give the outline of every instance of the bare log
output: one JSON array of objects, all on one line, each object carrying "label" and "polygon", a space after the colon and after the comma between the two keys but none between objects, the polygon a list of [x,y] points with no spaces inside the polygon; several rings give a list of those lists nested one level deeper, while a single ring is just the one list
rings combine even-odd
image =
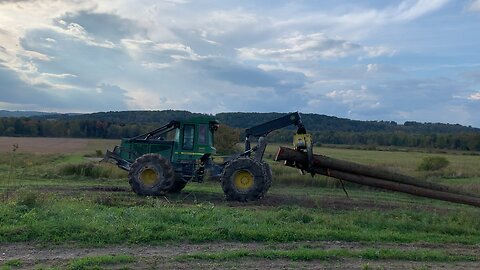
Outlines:
[{"label": "bare log", "polygon": [[[396,173],[382,169],[347,161],[336,159],[322,155],[313,155],[313,166],[319,168],[324,168],[333,169],[342,172],[346,172],[357,175],[362,175],[371,177],[381,179],[428,189],[456,194],[466,196],[480,198],[480,194],[475,194],[434,183],[417,179],[413,177]],[[308,171],[308,159],[306,154],[286,147],[280,147],[277,153],[276,160],[278,161],[282,160],[293,161],[299,166],[303,166],[303,170]]]},{"label": "bare log", "polygon": [[[330,163],[323,163],[325,156],[314,155],[312,168],[308,168],[308,161],[305,153],[300,152],[284,147],[280,147],[276,159],[278,161],[283,160],[287,161],[286,165],[302,169],[314,173],[328,176],[363,185],[381,188],[389,190],[397,191],[414,195],[424,197],[464,204],[480,207],[480,198],[475,196],[470,196],[459,191],[454,192],[450,192],[451,188],[441,185],[435,184],[434,187],[440,186],[442,190],[432,188],[428,185],[420,186],[411,184],[407,182],[392,181],[390,178],[382,178],[371,176],[377,169],[370,167],[371,172],[366,175],[349,171],[345,171],[337,169],[338,165],[329,167],[327,165],[336,164],[336,159],[328,158]],[[359,164],[348,162],[348,167],[345,168],[351,168]],[[415,183],[421,182],[417,179]],[[364,168],[369,166],[361,165]],[[380,175],[387,176],[385,173]],[[428,182],[422,181],[425,183],[432,184]]]},{"label": "bare log", "polygon": [[452,193],[445,192],[409,185],[391,181],[361,175],[357,175],[345,172],[341,172],[336,170],[321,168],[315,170],[316,173],[332,177],[359,184],[395,191],[406,193],[413,195],[435,199],[464,204],[480,207],[480,199],[475,197],[466,196]]}]

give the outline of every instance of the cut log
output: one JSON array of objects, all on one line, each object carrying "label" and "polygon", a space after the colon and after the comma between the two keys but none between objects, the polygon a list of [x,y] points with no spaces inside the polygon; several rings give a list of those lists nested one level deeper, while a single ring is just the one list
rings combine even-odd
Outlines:
[{"label": "cut log", "polygon": [[315,169],[315,173],[316,173],[359,184],[381,188],[389,190],[401,192],[413,195],[435,199],[470,205],[480,207],[480,199],[475,197],[467,196],[446,192],[439,191],[411,185],[375,178],[367,176],[351,174],[352,173],[343,172],[331,169],[319,168],[321,169]]},{"label": "cut log", "polygon": [[[384,179],[400,183],[412,185],[429,189],[469,196],[477,197],[480,198],[480,194],[475,194],[434,183],[417,179],[413,177],[396,173],[382,169],[347,161],[336,159],[322,155],[314,155],[314,159],[313,162],[315,166],[332,169],[344,172],[360,175],[370,176],[375,178]],[[304,165],[308,164],[308,158],[304,153],[285,147],[280,147],[277,153],[276,160],[285,160],[294,161],[298,164],[302,164]],[[303,169],[307,170],[308,168]]]},{"label": "cut log", "polygon": [[354,163],[335,159],[320,155],[313,155],[313,163],[311,168],[308,167],[308,159],[305,153],[288,148],[280,147],[276,159],[278,161],[285,160],[287,165],[307,171],[332,177],[367,186],[377,187],[424,197],[471,205],[480,207],[480,196],[474,195],[442,185],[416,179],[412,177],[398,174],[364,165]]}]

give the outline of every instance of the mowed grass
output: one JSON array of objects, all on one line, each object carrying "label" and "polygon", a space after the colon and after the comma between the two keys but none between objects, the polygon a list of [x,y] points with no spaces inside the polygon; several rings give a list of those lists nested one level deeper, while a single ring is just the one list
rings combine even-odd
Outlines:
[{"label": "mowed grass", "polygon": [[[0,185],[2,194],[0,208],[0,243],[23,242],[35,242],[47,244],[61,244],[66,242],[86,246],[97,246],[131,243],[151,244],[228,241],[281,243],[303,241],[337,240],[373,243],[429,243],[470,245],[476,249],[480,243],[480,209],[473,207],[415,197],[408,195],[365,188],[354,185],[347,185],[350,198],[346,198],[337,180],[320,177],[301,176],[297,170],[284,167],[271,159],[278,146],[271,146],[267,149],[266,158],[272,168],[274,177],[273,186],[263,201],[249,203],[225,202],[219,183],[190,183],[181,194],[155,197],[140,197],[131,192],[124,172],[108,164],[98,164],[83,157],[99,149],[104,150],[98,140],[93,148],[68,154],[35,154],[7,152],[0,157]],[[315,148],[316,153],[370,165],[388,168],[460,187],[477,187],[480,180],[479,155],[441,154]],[[242,256],[254,258],[290,259],[295,258],[316,259],[345,257],[414,260],[414,253],[377,251],[364,250],[348,252],[342,249],[336,251],[309,253],[303,250],[287,252],[274,250],[253,254],[247,251],[232,254],[217,253],[218,258]],[[415,169],[424,156],[437,155],[446,157],[451,164],[443,170],[430,175],[423,175]],[[447,254],[424,251],[424,261],[441,261]],[[177,259],[216,259],[204,253]],[[460,255],[446,260],[478,260],[478,257],[464,257]],[[94,165],[95,171],[81,170]],[[463,174],[449,175],[453,172]]]}]

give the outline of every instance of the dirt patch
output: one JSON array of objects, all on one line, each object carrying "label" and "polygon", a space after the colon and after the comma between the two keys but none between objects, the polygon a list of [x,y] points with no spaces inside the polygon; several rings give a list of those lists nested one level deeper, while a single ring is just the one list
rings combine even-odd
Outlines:
[{"label": "dirt patch", "polygon": [[[233,207],[251,207],[261,209],[296,206],[305,208],[318,209],[323,209],[327,211],[337,211],[368,210],[389,211],[399,209],[407,209],[423,211],[431,211],[439,213],[448,213],[456,210],[454,209],[440,207],[442,206],[422,205],[413,203],[389,201],[380,201],[371,199],[337,196],[325,196],[321,197],[293,195],[269,194],[261,200],[250,202],[245,202],[227,201],[222,193],[217,192],[199,191],[191,191],[178,193],[161,195],[156,197],[162,203],[168,204],[172,203],[184,205],[195,205],[199,203],[209,203]],[[124,202],[120,206],[127,206],[131,203],[137,204],[147,197],[138,196],[127,186],[90,186],[74,187],[50,186],[48,187],[40,187],[36,190],[45,193],[54,193],[58,196],[69,196],[78,195],[84,193],[93,193],[92,198],[99,195],[110,199],[117,197]]]},{"label": "dirt patch", "polygon": [[[131,188],[112,186],[94,186],[96,187],[90,186],[92,187],[80,187],[79,190],[90,191],[95,191],[112,192],[131,192]],[[133,193],[132,194],[133,196]]]},{"label": "dirt patch", "polygon": [[202,244],[170,244],[158,246],[147,245],[115,246],[96,248],[83,248],[68,246],[43,246],[33,243],[0,244],[0,263],[14,259],[19,260],[28,268],[38,265],[59,266],[64,266],[73,259],[77,258],[110,255],[130,255],[136,257],[136,262],[129,266],[135,269],[148,269],[160,267],[164,269],[243,269],[247,268],[256,269],[264,269],[268,268],[279,269],[297,269],[301,268],[316,269],[364,269],[370,267],[384,269],[412,269],[416,268],[439,269],[478,269],[478,262],[458,262],[452,263],[420,262],[382,260],[370,260],[343,258],[326,261],[294,261],[282,259],[265,259],[247,258],[219,261],[197,260],[175,260],[178,255],[201,253],[210,253],[241,250],[263,250],[267,249],[286,250],[298,248],[321,249],[325,250],[332,249],[342,249],[355,250],[369,248],[393,248],[403,250],[407,250],[431,248],[437,250],[441,250],[449,254],[480,256],[480,247],[476,246],[451,245],[447,244],[436,245],[430,244],[406,244],[384,243],[380,244],[336,241],[310,241],[308,242],[278,243],[242,243],[222,242]]}]

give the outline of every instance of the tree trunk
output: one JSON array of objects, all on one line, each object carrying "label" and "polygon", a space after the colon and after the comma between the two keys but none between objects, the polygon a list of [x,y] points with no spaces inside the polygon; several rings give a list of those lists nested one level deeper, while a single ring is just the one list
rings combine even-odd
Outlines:
[{"label": "tree trunk", "polygon": [[300,152],[289,148],[281,147],[277,153],[276,161],[285,160],[286,165],[299,168],[306,171],[324,175],[364,185],[402,192],[414,195],[453,202],[458,203],[467,204],[480,207],[480,199],[479,195],[471,194],[442,185],[416,179],[412,177],[403,175],[372,167],[351,162],[339,160],[320,155],[313,155],[312,168],[308,168],[308,159],[306,153]]}]

